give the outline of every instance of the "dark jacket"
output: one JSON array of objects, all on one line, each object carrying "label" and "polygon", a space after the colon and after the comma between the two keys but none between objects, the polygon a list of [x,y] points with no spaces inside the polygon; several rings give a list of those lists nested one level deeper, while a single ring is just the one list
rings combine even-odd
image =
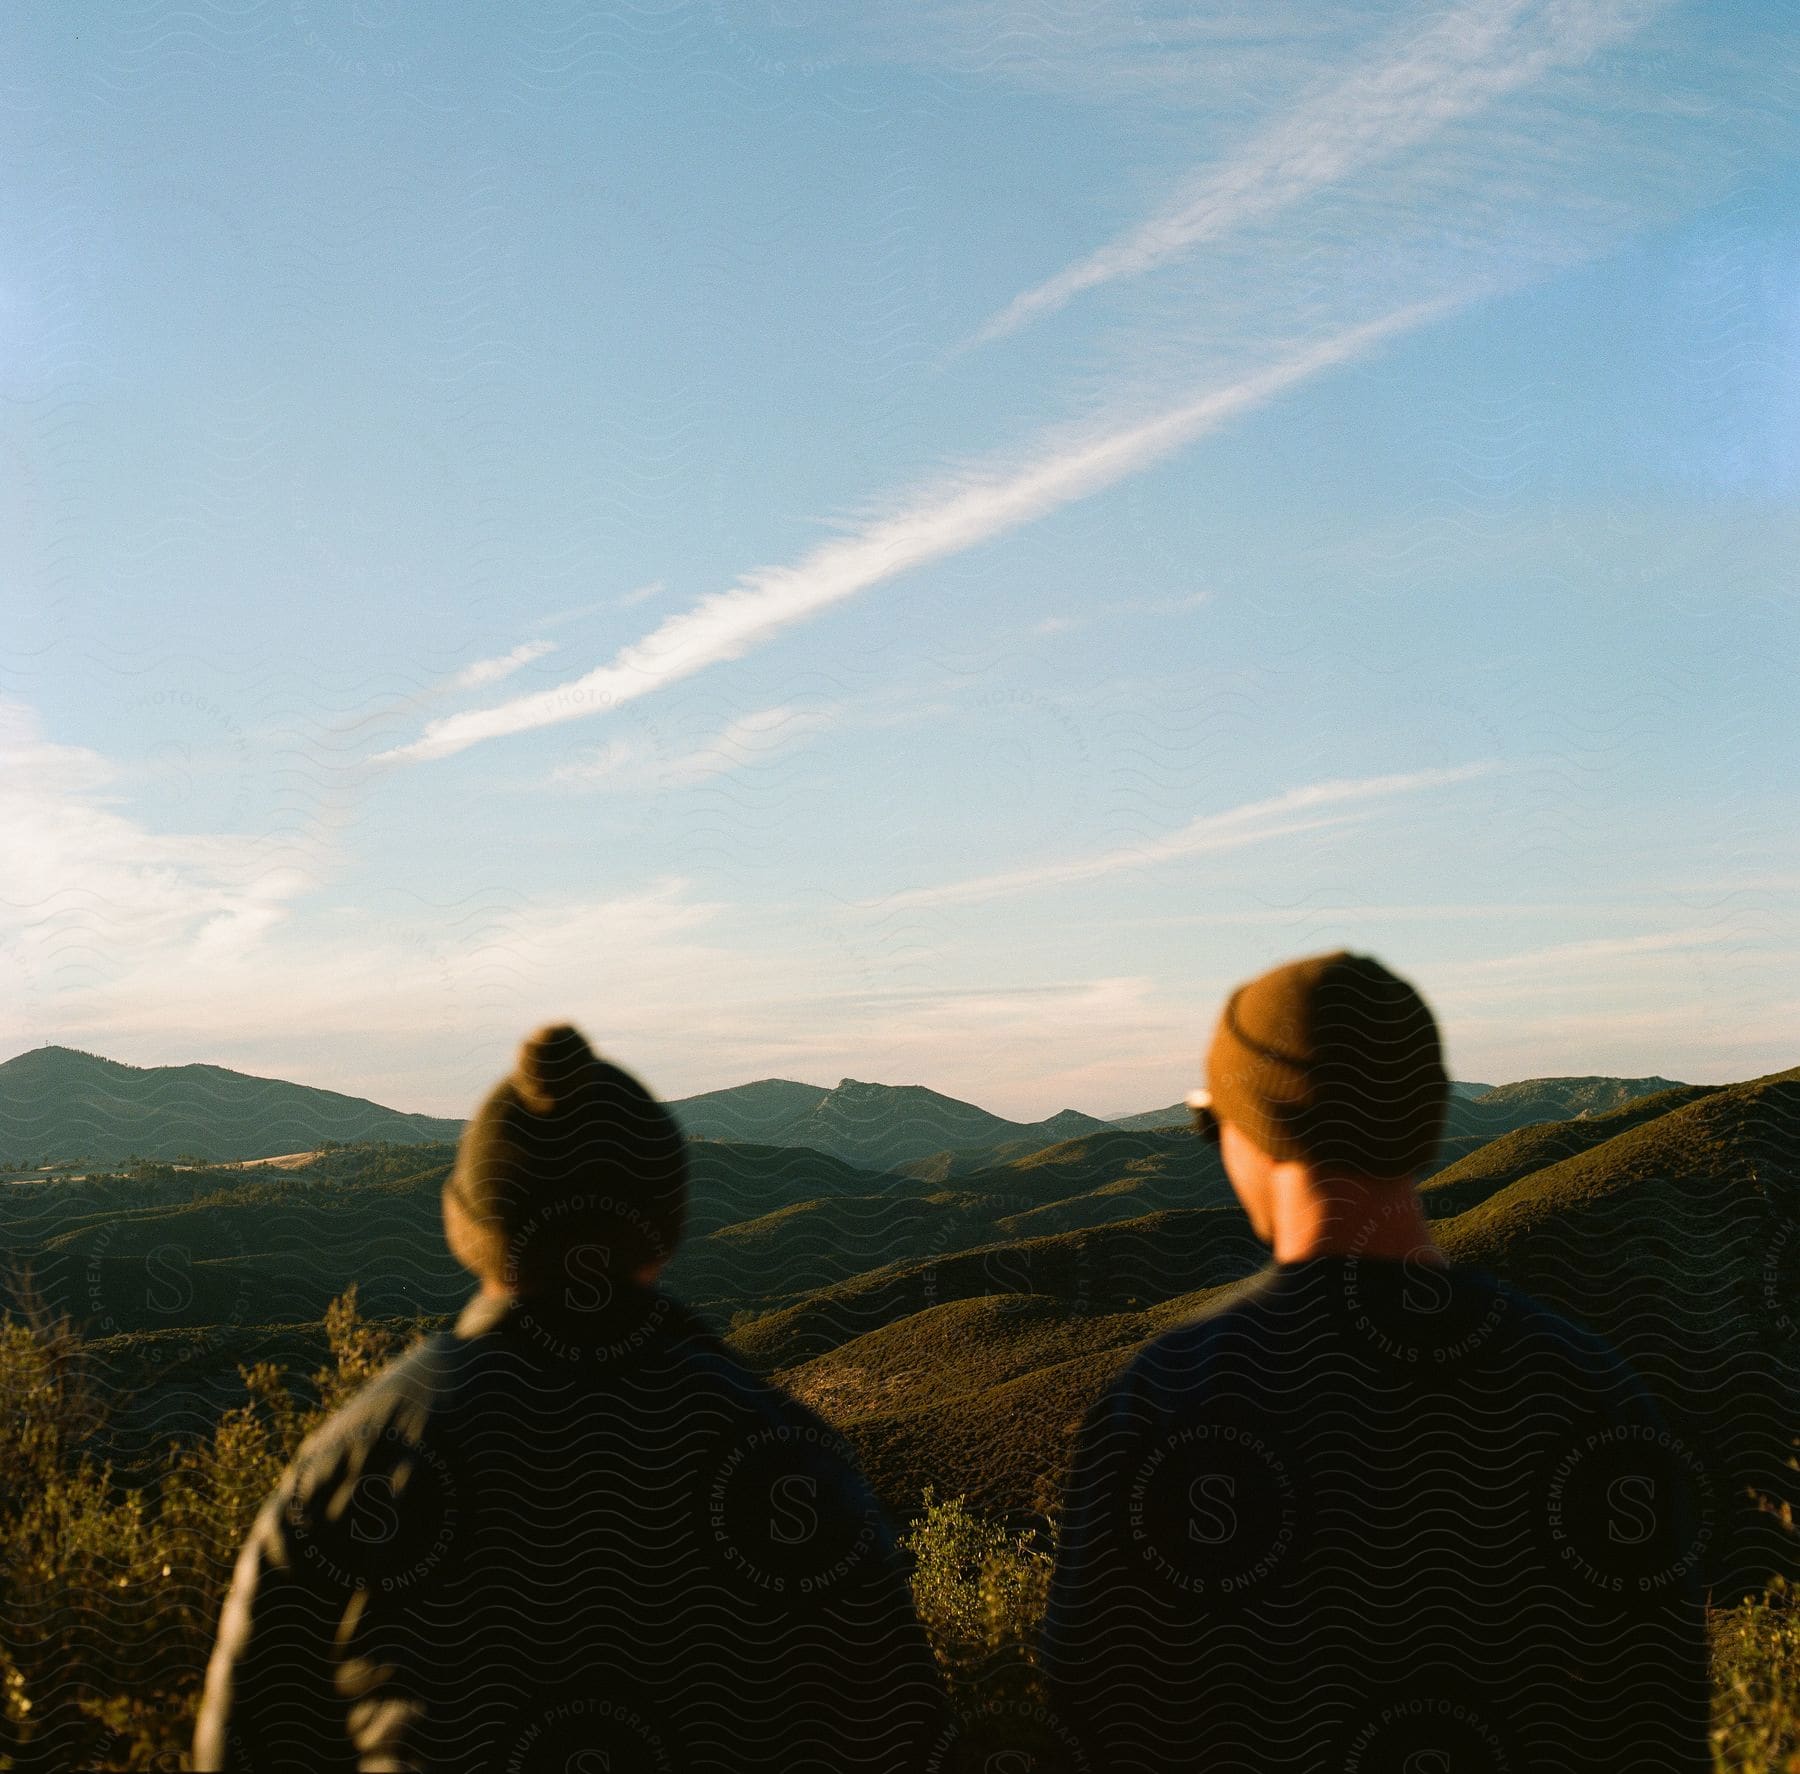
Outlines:
[{"label": "dark jacket", "polygon": [[1095,1770],[1232,1769],[1241,1774],[1356,1774],[1444,1768],[1467,1774],[1708,1769],[1706,1646],[1698,1587],[1714,1526],[1701,1456],[1670,1433],[1636,1376],[1598,1339],[1480,1272],[1342,1258],[1283,1265],[1254,1280],[1217,1311],[1148,1345],[1087,1418],[1069,1485],[1044,1647],[1052,1707],[1085,1742]]},{"label": "dark jacket", "polygon": [[555,1315],[478,1296],[454,1328],[404,1355],[312,1436],[257,1520],[240,1558],[205,1687],[195,1742],[196,1767],[560,1769],[591,1765],[615,1770],[808,1769],[899,1773],[923,1764],[940,1723],[938,1685],[887,1525],[839,1436],[777,1388],[753,1376],[687,1311],[663,1293],[635,1291],[600,1314]]}]

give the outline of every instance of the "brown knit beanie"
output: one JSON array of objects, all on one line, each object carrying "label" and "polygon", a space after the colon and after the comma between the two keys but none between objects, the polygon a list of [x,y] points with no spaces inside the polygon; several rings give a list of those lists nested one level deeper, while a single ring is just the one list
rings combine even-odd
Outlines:
[{"label": "brown knit beanie", "polygon": [[1369,957],[1338,951],[1291,962],[1240,986],[1227,1000],[1207,1057],[1207,1078],[1217,1116],[1234,1124],[1271,1157],[1342,1167],[1372,1176],[1409,1176],[1436,1158],[1449,1094],[1437,1027],[1430,1009],[1412,986]]},{"label": "brown knit beanie", "polygon": [[597,1056],[579,1031],[566,1024],[542,1028],[523,1042],[514,1070],[494,1087],[464,1130],[450,1185],[478,1226],[505,1249],[506,1284],[524,1290],[559,1275],[565,1253],[580,1245],[586,1260],[622,1276],[671,1256],[683,1232],[687,1203],[686,1144],[671,1115],[634,1076]]}]

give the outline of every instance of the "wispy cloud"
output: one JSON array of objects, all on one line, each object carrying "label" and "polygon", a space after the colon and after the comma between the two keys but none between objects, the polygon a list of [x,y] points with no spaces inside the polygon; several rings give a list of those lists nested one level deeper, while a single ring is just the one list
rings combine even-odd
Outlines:
[{"label": "wispy cloud", "polygon": [[620,787],[651,792],[691,786],[777,759],[798,747],[809,737],[836,724],[836,711],[783,705],[757,710],[735,719],[702,744],[679,755],[663,757],[640,741],[620,739],[557,766],[549,775],[553,784],[575,788]]},{"label": "wispy cloud", "polygon": [[1621,936],[1583,939],[1465,962],[1444,969],[1446,976],[1468,983],[1504,982],[1520,975],[1529,979],[1531,992],[1542,991],[1544,974],[1568,980],[1573,971],[1593,964],[1620,961],[1637,964],[1652,956],[1683,956],[1698,950],[1747,945],[1746,925],[1740,920]]},{"label": "wispy cloud", "polygon": [[476,661],[458,672],[450,679],[448,688],[460,690],[483,687],[506,679],[524,666],[544,657],[555,650],[557,643],[539,640],[521,644],[505,654]]},{"label": "wispy cloud", "polygon": [[684,786],[710,780],[756,764],[769,762],[802,744],[808,737],[833,725],[834,715],[828,710],[777,706],[753,712],[733,721],[705,744],[665,764],[658,773],[663,786]]},{"label": "wispy cloud", "polygon": [[487,740],[605,712],[719,663],[738,658],[781,630],[909,569],[986,542],[1141,471],[1221,424],[1323,371],[1344,364],[1447,310],[1448,302],[1410,305],[1368,323],[1334,332],[1249,375],[1138,422],[1056,441],[1022,466],[970,475],[948,490],[938,490],[817,549],[793,566],[756,569],[734,586],[669,619],[608,663],[560,687],[431,721],[419,739],[380,755],[385,761],[413,761],[446,756]]},{"label": "wispy cloud", "polygon": [[1123,872],[1143,870],[1176,859],[1224,852],[1346,823],[1360,804],[1464,782],[1490,772],[1495,765],[1478,764],[1356,779],[1335,779],[1305,786],[1217,814],[1201,815],[1162,838],[1127,848],[898,893],[878,902],[884,908],[971,902],[1102,878]]},{"label": "wispy cloud", "polygon": [[990,342],[1062,307],[1087,290],[1150,272],[1249,222],[1258,221],[1438,136],[1510,94],[1530,87],[1558,68],[1579,64],[1666,8],[1667,0],[1474,0],[1385,45],[1382,53],[1314,91],[1256,134],[1241,152],[1197,176],[1163,209],[1014,299],[977,334],[974,343]]}]

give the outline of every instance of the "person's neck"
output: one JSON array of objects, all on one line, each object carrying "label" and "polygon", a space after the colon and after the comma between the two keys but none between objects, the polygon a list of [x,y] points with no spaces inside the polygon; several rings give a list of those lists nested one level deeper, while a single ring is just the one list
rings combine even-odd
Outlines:
[{"label": "person's neck", "polygon": [[[488,1273],[477,1276],[480,1282],[479,1297],[511,1302],[525,1297],[518,1288],[509,1286],[495,1275]],[[631,1273],[628,1280],[637,1287],[646,1290],[655,1289],[663,1266],[659,1263],[645,1266]]]},{"label": "person's neck", "polygon": [[1352,1174],[1318,1172],[1295,1166],[1295,1174],[1280,1180],[1275,1191],[1272,1248],[1277,1263],[1296,1263],[1322,1257],[1352,1257],[1391,1261],[1413,1258],[1440,1263],[1446,1261],[1432,1239],[1425,1213],[1410,1179],[1374,1179]]}]

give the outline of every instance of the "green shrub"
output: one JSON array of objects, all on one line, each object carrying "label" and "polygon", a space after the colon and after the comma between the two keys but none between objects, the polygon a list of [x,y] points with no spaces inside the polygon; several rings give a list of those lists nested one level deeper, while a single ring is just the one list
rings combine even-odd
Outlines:
[{"label": "green shrub", "polygon": [[1035,1682],[1036,1648],[1047,1600],[1054,1553],[1038,1548],[1034,1532],[1011,1534],[1002,1523],[974,1514],[962,1498],[939,1500],[929,1486],[923,1494],[923,1513],[899,1544],[913,1559],[911,1582],[914,1602],[939,1667],[953,1697],[979,1679],[986,1685],[1006,1671]]},{"label": "green shrub", "polygon": [[[102,1415],[82,1380],[80,1348],[65,1326],[0,1318],[0,1755],[0,1769],[176,1767],[184,1756],[212,1637],[242,1538],[306,1433],[397,1352],[400,1334],[359,1317],[354,1288],[333,1303],[324,1321],[328,1358],[304,1386],[270,1362],[240,1370],[246,1394],[199,1441],[171,1445],[150,1484],[125,1487],[96,1452]],[[912,1595],[964,1732],[956,1765],[977,1766],[1000,1749],[1052,1752],[1036,1653],[1054,1560],[1054,1533],[1022,1532],[926,1489],[921,1513],[901,1541],[912,1562]],[[1714,1738],[1718,1774],[1800,1774],[1800,1591],[1779,1579],[1764,1595],[1718,1611],[1712,1621],[1715,1681]]]},{"label": "green shrub", "polygon": [[1800,1591],[1779,1578],[1763,1596],[1746,1600],[1716,1615],[1712,1623],[1714,1686],[1713,1710],[1715,1766],[1720,1774],[1800,1774]]},{"label": "green shrub", "polygon": [[310,1397],[298,1394],[288,1375],[269,1362],[240,1370],[246,1394],[200,1442],[171,1444],[150,1485],[129,1490],[88,1450],[99,1420],[80,1378],[79,1347],[65,1326],[0,1321],[0,1619],[0,1769],[178,1767],[187,1745],[212,1639],[239,1548],[258,1510],[310,1429],[390,1358],[399,1340],[392,1331],[359,1318],[354,1287],[332,1304],[324,1322],[330,1361],[311,1376]]}]

